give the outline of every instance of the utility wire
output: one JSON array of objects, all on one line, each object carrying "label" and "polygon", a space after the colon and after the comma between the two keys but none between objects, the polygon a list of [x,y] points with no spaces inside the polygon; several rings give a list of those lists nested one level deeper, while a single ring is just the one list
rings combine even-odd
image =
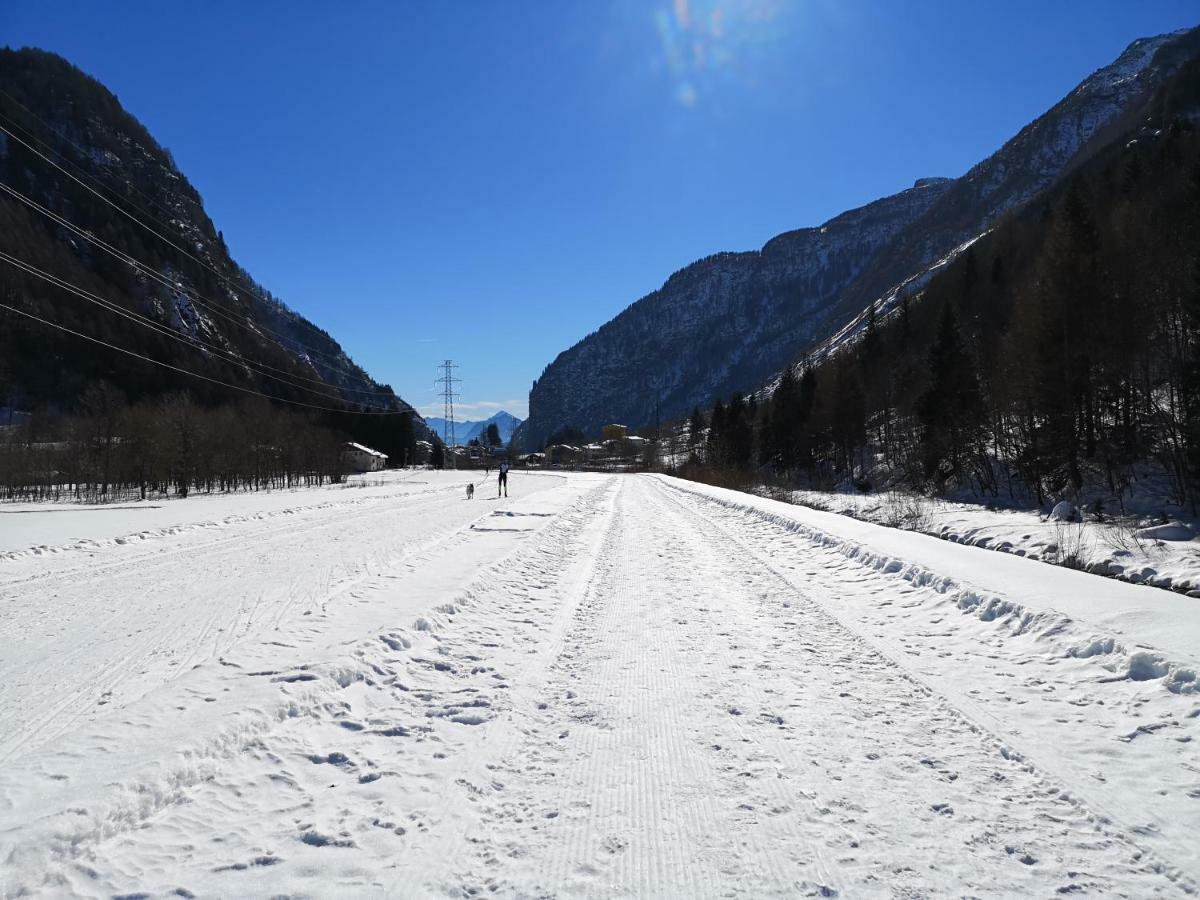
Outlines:
[{"label": "utility wire", "polygon": [[[122,196],[120,188],[124,187],[135,192],[152,206],[169,217],[175,213],[137,187],[130,180],[118,185],[112,178],[101,178],[90,173],[48,142],[37,137],[30,129],[23,126],[11,116],[0,112],[0,117],[21,130],[23,134],[49,151],[84,177],[105,187],[133,207],[164,228],[168,227],[161,220],[126,196]],[[42,118],[5,90],[0,89],[0,94],[38,123],[50,134],[74,148],[83,158],[90,155],[89,151],[75,142],[51,123]],[[202,205],[196,200],[183,195],[184,200],[203,211]]]},{"label": "utility wire", "polygon": [[111,349],[146,362],[218,385],[269,400],[320,411],[357,415],[412,415],[412,410],[358,410],[319,406],[268,394],[220,380],[157,360],[82,333],[60,324],[0,302],[0,308],[88,341]]},{"label": "utility wire", "polygon": [[[242,289],[219,273],[215,268],[194,256],[158,232],[151,228],[67,171],[33,147],[19,138],[0,124],[0,130],[7,134],[100,199],[177,250],[211,271],[226,284],[237,290]],[[262,325],[253,330],[266,331],[294,344],[306,353],[332,360],[339,360],[336,356],[306,345],[300,341]],[[201,305],[243,327],[249,327],[235,317],[245,315],[237,311],[223,306],[215,301],[202,298]],[[100,246],[104,244],[87,231],[64,221],[60,223],[74,230],[86,239]],[[272,302],[249,289],[244,292],[256,297],[265,305],[270,306]],[[306,322],[296,314],[296,321],[315,331],[320,332],[318,328]],[[323,363],[332,368],[354,375],[343,367],[329,363]],[[22,201],[31,204],[35,202],[21,195]],[[150,267],[137,263],[141,267],[155,271]],[[169,282],[169,286],[176,288],[175,282]],[[16,190],[8,187],[10,193]],[[106,249],[114,249],[104,245]],[[126,261],[133,260],[130,256]],[[355,375],[361,379],[362,375]]]},{"label": "utility wire", "polygon": [[[97,237],[91,233],[38,203],[5,183],[0,182],[0,190],[64,227],[123,262],[142,272],[172,290],[179,290],[179,285],[167,276]],[[196,292],[183,291],[190,301],[260,338],[266,337],[263,332],[287,339],[285,335],[264,326],[249,325],[238,317],[224,313],[220,307],[214,308]],[[328,382],[322,379],[297,375],[264,363],[258,364],[299,379],[328,386]],[[394,396],[394,392],[355,388],[338,388],[345,391],[372,396]],[[361,381],[367,380],[365,375],[327,364],[322,364],[335,371],[341,372]],[[276,339],[275,343],[285,351],[290,351],[283,341]]]},{"label": "utility wire", "polygon": [[249,368],[257,374],[280,382],[290,387],[329,399],[345,402],[345,398],[335,393],[320,391],[264,371],[258,371],[257,367],[265,365],[240,356],[232,351],[197,337],[185,337],[167,325],[128,309],[0,250],[0,260],[63,289],[86,301],[101,307],[135,323],[203,353],[206,349],[228,358],[230,362]]},{"label": "utility wire", "polygon": [[[201,259],[151,227],[67,170],[0,123],[0,130],[108,205],[188,258],[207,269],[228,286],[236,290],[246,290],[244,286],[237,285],[208,262]],[[299,314],[293,312],[298,323],[323,336],[328,337],[319,327],[304,320]],[[247,290],[265,304],[272,303],[255,291]],[[307,348],[312,352],[325,355],[311,348]]]}]

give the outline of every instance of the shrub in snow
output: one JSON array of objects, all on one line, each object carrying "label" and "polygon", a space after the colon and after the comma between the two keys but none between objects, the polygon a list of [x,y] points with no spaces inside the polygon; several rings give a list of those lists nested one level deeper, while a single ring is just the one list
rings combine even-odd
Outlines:
[{"label": "shrub in snow", "polygon": [[1080,520],[1080,516],[1079,512],[1073,504],[1066,500],[1060,500],[1053,508],[1050,514],[1050,520],[1066,522],[1075,522]]}]

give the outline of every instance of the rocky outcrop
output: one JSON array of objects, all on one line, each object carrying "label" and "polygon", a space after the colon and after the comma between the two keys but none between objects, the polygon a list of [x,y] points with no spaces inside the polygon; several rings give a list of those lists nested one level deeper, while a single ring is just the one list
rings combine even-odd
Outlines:
[{"label": "rocky outcrop", "polygon": [[557,427],[574,426],[590,431],[609,421],[640,425],[654,421],[655,416],[674,417],[736,389],[750,389],[787,363],[799,347],[822,336],[832,304],[882,248],[931,206],[951,182],[938,179],[838,216],[821,226],[782,233],[755,252],[716,254],[672,274],[665,284],[557,358],[534,385],[530,395],[530,417],[517,433],[524,447],[538,446]]}]

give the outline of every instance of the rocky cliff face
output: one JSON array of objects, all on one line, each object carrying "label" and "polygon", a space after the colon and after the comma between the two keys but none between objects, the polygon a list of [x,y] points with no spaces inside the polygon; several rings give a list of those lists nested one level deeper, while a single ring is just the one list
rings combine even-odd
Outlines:
[{"label": "rocky cliff face", "polygon": [[960,179],[923,178],[911,189],[844,214],[817,228],[802,229],[775,237],[758,252],[719,254],[687,267],[552,362],[530,392],[530,417],[517,435],[525,447],[537,445],[553,430],[570,424],[590,431],[610,420],[638,426],[686,414],[693,405],[708,405],[718,396],[757,389],[788,364],[833,339],[853,338],[856,318],[873,302],[884,312],[899,294],[918,290],[929,274],[1008,212],[1024,204],[1062,176],[1089,146],[1122,123],[1181,62],[1197,53],[1197,31],[1137,40],[1111,65],[1091,75],[1067,97]]},{"label": "rocky cliff face", "polygon": [[780,234],[756,252],[719,254],[697,262],[672,275],[665,284],[557,358],[535,384],[530,396],[530,417],[518,432],[524,446],[539,445],[551,431],[570,424],[590,431],[609,421],[639,425],[654,421],[656,414],[673,417],[732,390],[752,388],[787,362],[798,347],[821,336],[829,308],[845,288],[897,234],[927,210],[948,187],[950,182],[931,178],[927,183],[843,214],[821,226]]}]

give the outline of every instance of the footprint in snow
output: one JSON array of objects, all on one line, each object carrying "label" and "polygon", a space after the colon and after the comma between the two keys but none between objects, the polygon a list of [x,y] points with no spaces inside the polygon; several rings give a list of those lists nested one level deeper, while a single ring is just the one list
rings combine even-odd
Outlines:
[{"label": "footprint in snow", "polygon": [[351,759],[343,753],[335,751],[325,756],[315,754],[311,754],[307,757],[313,764],[328,764],[343,767],[351,765]]}]

